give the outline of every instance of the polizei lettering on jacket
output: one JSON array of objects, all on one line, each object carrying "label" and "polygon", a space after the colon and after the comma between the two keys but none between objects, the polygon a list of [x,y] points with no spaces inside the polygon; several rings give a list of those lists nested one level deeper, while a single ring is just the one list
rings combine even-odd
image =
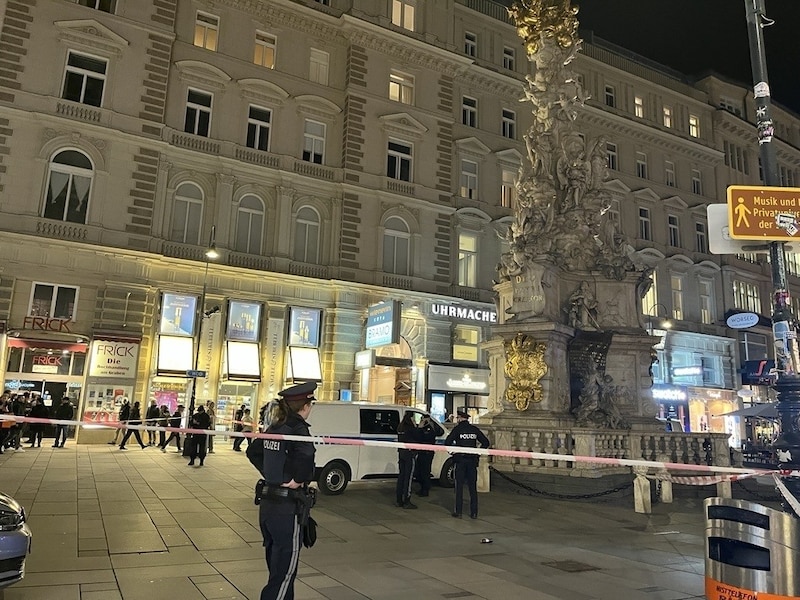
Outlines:
[{"label": "polizei lettering on jacket", "polygon": [[279,451],[281,448],[281,442],[277,440],[264,440],[264,449],[272,451]]},{"label": "polizei lettering on jacket", "polygon": [[465,439],[476,440],[477,438],[477,434],[473,433],[462,433],[458,435],[460,439]]}]

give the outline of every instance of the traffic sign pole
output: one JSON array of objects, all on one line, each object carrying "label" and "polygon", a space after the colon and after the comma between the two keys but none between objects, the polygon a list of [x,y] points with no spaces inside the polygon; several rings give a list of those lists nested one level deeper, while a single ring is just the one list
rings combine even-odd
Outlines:
[{"label": "traffic sign pole", "polygon": [[[781,432],[773,447],[776,451],[780,468],[795,471],[800,470],[800,358],[797,340],[797,323],[791,312],[786,276],[784,249],[783,242],[772,241],[770,245],[770,253],[773,289],[772,317],[777,379],[774,385],[778,398],[778,411],[781,423]],[[775,148],[772,143],[774,134],[774,123],[770,115],[771,103],[767,72],[763,27],[769,24],[766,13],[764,0],[745,0],[745,4],[756,110],[757,132],[764,185],[769,186],[779,186],[778,168]],[[786,486],[795,497],[800,497],[800,477],[786,477]],[[785,500],[783,504],[784,511],[800,517]]]}]

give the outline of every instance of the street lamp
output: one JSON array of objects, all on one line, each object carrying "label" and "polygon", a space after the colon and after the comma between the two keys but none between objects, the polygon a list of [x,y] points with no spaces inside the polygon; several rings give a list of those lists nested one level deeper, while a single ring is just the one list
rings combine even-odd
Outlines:
[{"label": "street lamp", "polygon": [[648,323],[648,334],[653,335],[654,328],[653,327],[653,323],[654,319],[659,319],[658,312],[659,307],[663,308],[665,313],[663,320],[659,323],[662,329],[672,329],[672,322],[669,316],[669,311],[665,305],[661,303],[655,303],[649,307],[647,311]]}]

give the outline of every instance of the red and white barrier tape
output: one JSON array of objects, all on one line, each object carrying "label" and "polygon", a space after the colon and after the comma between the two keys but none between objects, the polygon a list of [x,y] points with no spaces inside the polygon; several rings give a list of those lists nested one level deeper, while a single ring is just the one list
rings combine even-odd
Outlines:
[{"label": "red and white barrier tape", "polygon": [[[0,420],[13,420],[19,422],[60,425],[78,427],[118,429],[124,428],[142,431],[162,431],[172,433],[234,437],[257,439],[273,439],[314,443],[320,445],[345,445],[405,449],[467,454],[562,462],[587,463],[614,466],[645,467],[664,470],[693,471],[709,473],[724,473],[751,476],[774,474],[773,470],[751,469],[710,465],[703,465],[577,455],[557,454],[515,450],[467,448],[450,446],[395,442],[325,436],[296,436],[255,432],[237,432],[229,430],[212,430],[136,425],[120,422],[93,422],[22,417],[11,415],[0,415]],[[800,476],[799,472],[792,472],[791,476]]]},{"label": "red and white barrier tape", "polygon": [[792,494],[781,480],[777,473],[773,473],[773,478],[777,488],[786,501],[790,505],[797,516],[800,517],[800,501]]}]

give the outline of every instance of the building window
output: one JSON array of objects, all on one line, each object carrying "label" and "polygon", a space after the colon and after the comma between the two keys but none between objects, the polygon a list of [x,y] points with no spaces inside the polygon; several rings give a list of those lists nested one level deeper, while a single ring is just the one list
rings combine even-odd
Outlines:
[{"label": "building window", "polygon": [[738,280],[733,280],[733,296],[734,306],[739,309],[760,314],[762,313],[760,298],[760,294],[758,286],[750,283]]},{"label": "building window", "polygon": [[70,51],[68,55],[62,94],[62,98],[72,101],[98,107],[102,105],[103,95],[106,78],[107,64],[106,60],[77,53]]},{"label": "building window", "polygon": [[251,148],[257,149],[263,151],[269,151],[270,139],[271,115],[271,110],[250,105],[249,109],[246,145]]},{"label": "building window", "polygon": [[700,124],[699,117],[695,115],[689,115],[689,135],[696,138],[700,137]]},{"label": "building window", "polygon": [[636,172],[638,177],[643,178],[647,178],[648,174],[647,163],[647,155],[642,152],[636,152]]},{"label": "building window", "polygon": [[[800,256],[794,253],[789,252],[785,252],[784,256],[786,267],[786,271],[790,274],[796,276],[800,276]],[[797,317],[800,313],[793,310],[794,315]],[[792,302],[795,302],[796,298],[795,296],[791,296]]]},{"label": "building window", "polygon": [[258,31],[255,33],[254,59],[254,64],[268,68],[273,69],[275,65],[277,42],[277,38],[273,35]]},{"label": "building window", "polygon": [[476,287],[477,277],[478,240],[476,235],[461,233],[458,239],[459,246],[458,263],[458,285],[466,287]]},{"label": "building window", "polygon": [[468,160],[461,160],[460,194],[462,198],[477,199],[478,183],[478,165],[476,162]]},{"label": "building window", "polygon": [[309,77],[310,81],[327,86],[329,81],[329,65],[330,57],[329,53],[317,49],[311,48],[310,53],[310,64]]},{"label": "building window", "polygon": [[734,114],[741,117],[742,113],[741,103],[738,101],[727,97],[721,96],[719,102],[719,106],[725,110]]},{"label": "building window", "polygon": [[615,88],[609,85],[605,85],[605,104],[609,107],[616,108],[616,97]]},{"label": "building window", "polygon": [[639,237],[643,240],[652,240],[652,235],[650,214],[650,210],[641,206],[639,209]]},{"label": "building window", "polygon": [[411,105],[414,101],[414,78],[407,74],[395,71],[391,71],[389,78],[389,98],[394,101]]},{"label": "building window", "polygon": [[473,98],[464,96],[462,99],[462,124],[472,127],[477,127],[477,100]]},{"label": "building window", "polygon": [[410,275],[410,231],[408,226],[405,221],[398,217],[391,217],[386,220],[384,227],[383,246],[383,272],[399,275]]},{"label": "building window", "polygon": [[516,208],[516,191],[515,182],[516,176],[514,171],[509,169],[502,169],[501,196],[501,206],[508,208]]},{"label": "building window", "polygon": [[675,164],[671,161],[665,161],[664,165],[665,173],[665,184],[670,187],[676,187]]},{"label": "building window", "polygon": [[700,305],[700,312],[701,322],[705,324],[713,324],[715,320],[714,284],[712,280],[702,278],[698,280]]},{"label": "building window", "polygon": [[453,335],[453,353],[452,358],[454,361],[473,362],[479,362],[480,353],[479,348],[481,340],[481,332],[480,328],[463,325],[455,325]]},{"label": "building window", "polygon": [[196,17],[194,36],[194,45],[200,47],[213,51],[217,50],[219,26],[219,17],[207,13],[197,12]]},{"label": "building window", "polygon": [[692,171],[692,192],[701,196],[703,192],[702,179],[702,175],[700,170],[694,169]]},{"label": "building window", "polygon": [[515,70],[515,48],[505,47],[503,49],[503,68],[510,70]]},{"label": "building window", "polygon": [[304,142],[302,160],[318,164],[323,164],[326,133],[326,125],[312,120],[305,120],[304,129]]},{"label": "building window", "polygon": [[740,340],[740,352],[743,360],[760,360],[768,358],[768,341],[766,335],[749,332],[742,332]]},{"label": "building window", "polygon": [[634,99],[634,110],[636,118],[644,118],[644,100],[642,96],[636,95]]},{"label": "building window", "polygon": [[86,155],[76,150],[65,150],[54,155],[49,164],[48,185],[42,214],[43,218],[82,224],[86,223],[88,206],[94,172],[92,163]]},{"label": "building window", "polygon": [[172,241],[194,245],[198,245],[199,241],[203,207],[203,192],[199,187],[191,183],[183,183],[176,189],[170,237]]},{"label": "building window", "polygon": [[613,143],[607,142],[606,147],[607,165],[609,169],[614,170],[618,170],[618,156],[617,145]]},{"label": "building window", "polygon": [[668,128],[672,128],[672,108],[668,106],[664,106],[662,111],[663,119],[663,125]]},{"label": "building window", "polygon": [[677,216],[673,215],[668,215],[668,229],[669,245],[673,247],[680,247],[680,233],[679,220]]},{"label": "building window", "polygon": [[394,140],[388,141],[387,166],[387,177],[398,180],[410,182],[412,175],[412,148],[410,144]]},{"label": "building window", "polygon": [[312,264],[319,264],[320,217],[314,209],[308,206],[304,206],[298,210],[295,220],[295,228],[294,251],[293,257],[295,261]]},{"label": "building window", "polygon": [[469,32],[465,32],[464,45],[464,52],[466,55],[474,58],[477,57],[477,34]]},{"label": "building window", "polygon": [[671,275],[672,297],[672,315],[675,320],[683,320],[683,277],[676,275]]},{"label": "building window", "polygon": [[34,283],[32,289],[28,316],[73,320],[75,316],[79,288],[75,287],[41,283]]},{"label": "building window", "polygon": [[208,137],[210,133],[210,125],[212,101],[212,95],[208,93],[195,90],[189,88],[187,96],[184,131],[199,136]]},{"label": "building window", "polygon": [[260,255],[262,250],[262,239],[264,223],[264,206],[261,199],[253,195],[245,195],[240,201],[237,212],[236,231],[234,242],[234,250],[243,253]]},{"label": "building window", "polygon": [[647,290],[642,298],[642,304],[643,314],[657,317],[657,306],[658,302],[657,283],[657,274],[654,270],[650,275],[652,282],[652,284]]},{"label": "building window", "polygon": [[708,245],[707,232],[705,223],[701,222],[695,222],[695,248],[696,252],[704,253],[708,253]]},{"label": "building window", "polygon": [[393,0],[392,5],[392,23],[396,26],[401,27],[410,31],[415,31],[415,14],[416,2],[413,0]]},{"label": "building window", "polygon": [[502,109],[502,123],[501,132],[502,136],[511,139],[516,139],[516,119],[515,112],[507,109]]},{"label": "building window", "polygon": [[95,9],[100,11],[109,13],[114,14],[115,10],[116,0],[79,0],[79,4],[83,6]]},{"label": "building window", "polygon": [[720,385],[721,381],[721,367],[719,357],[713,356],[701,356],[700,359],[703,373],[702,378],[703,385],[712,386]]},{"label": "building window", "polygon": [[330,6],[330,0],[315,0],[315,2],[320,4],[324,6]]}]

